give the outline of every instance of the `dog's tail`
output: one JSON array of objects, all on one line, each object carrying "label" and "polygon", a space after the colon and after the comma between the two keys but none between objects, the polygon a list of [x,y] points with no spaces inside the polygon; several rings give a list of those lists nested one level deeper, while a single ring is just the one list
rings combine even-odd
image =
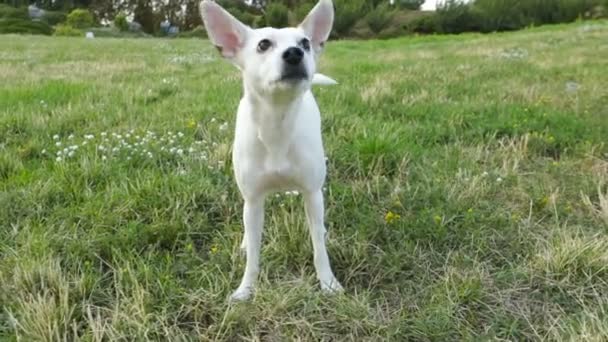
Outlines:
[{"label": "dog's tail", "polygon": [[338,82],[331,78],[325,75],[318,73],[313,74],[312,83],[314,85],[334,85],[338,84]]}]

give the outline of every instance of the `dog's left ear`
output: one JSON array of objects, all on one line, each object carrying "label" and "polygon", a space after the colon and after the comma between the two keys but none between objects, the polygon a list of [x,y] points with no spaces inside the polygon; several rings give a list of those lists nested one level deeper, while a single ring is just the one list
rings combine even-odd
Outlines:
[{"label": "dog's left ear", "polygon": [[299,26],[306,34],[310,38],[314,51],[317,53],[321,52],[322,48],[329,37],[333,24],[334,16],[334,8],[331,0],[320,0],[302,22]]}]

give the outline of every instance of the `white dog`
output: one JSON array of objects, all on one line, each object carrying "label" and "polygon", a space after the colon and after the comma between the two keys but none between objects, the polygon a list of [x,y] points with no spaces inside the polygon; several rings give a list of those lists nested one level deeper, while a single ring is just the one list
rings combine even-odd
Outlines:
[{"label": "white dog", "polygon": [[244,300],[251,296],[258,273],[264,215],[264,199],[270,192],[282,190],[298,190],[304,195],[306,214],[314,250],[314,263],[321,288],[328,292],[342,291],[342,287],[335,277],[331,268],[325,244],[324,208],[322,188],[326,173],[325,159],[322,141],[319,110],[310,88],[312,84],[330,84],[334,81],[315,72],[317,59],[331,31],[334,13],[332,0],[320,0],[298,28],[268,28],[252,29],[239,21],[213,1],[203,0],[200,6],[200,11],[210,39],[224,57],[233,63],[242,71],[244,91],[237,113],[235,138],[232,157],[237,184],[244,199],[243,219],[244,223],[244,234],[241,248],[246,251],[246,267],[241,284],[231,296],[232,300]]}]

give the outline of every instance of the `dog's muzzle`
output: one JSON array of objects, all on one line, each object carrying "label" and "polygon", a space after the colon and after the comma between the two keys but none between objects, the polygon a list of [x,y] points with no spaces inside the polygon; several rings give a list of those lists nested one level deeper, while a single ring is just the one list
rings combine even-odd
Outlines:
[{"label": "dog's muzzle", "polygon": [[302,62],[304,55],[304,51],[297,47],[290,47],[283,53],[282,57],[285,63],[281,77],[281,81],[295,81],[309,78],[308,77],[308,74],[304,65]]}]

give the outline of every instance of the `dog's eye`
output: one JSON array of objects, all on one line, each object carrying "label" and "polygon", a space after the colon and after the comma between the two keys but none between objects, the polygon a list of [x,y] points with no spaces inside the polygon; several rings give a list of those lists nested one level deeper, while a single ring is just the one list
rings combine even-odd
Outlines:
[{"label": "dog's eye", "polygon": [[309,39],[305,38],[303,38],[300,42],[300,44],[304,50],[309,51],[310,49],[310,43]]},{"label": "dog's eye", "polygon": [[258,43],[258,47],[257,48],[258,52],[264,52],[268,50],[272,45],[272,43],[271,41],[267,39],[263,39]]}]

